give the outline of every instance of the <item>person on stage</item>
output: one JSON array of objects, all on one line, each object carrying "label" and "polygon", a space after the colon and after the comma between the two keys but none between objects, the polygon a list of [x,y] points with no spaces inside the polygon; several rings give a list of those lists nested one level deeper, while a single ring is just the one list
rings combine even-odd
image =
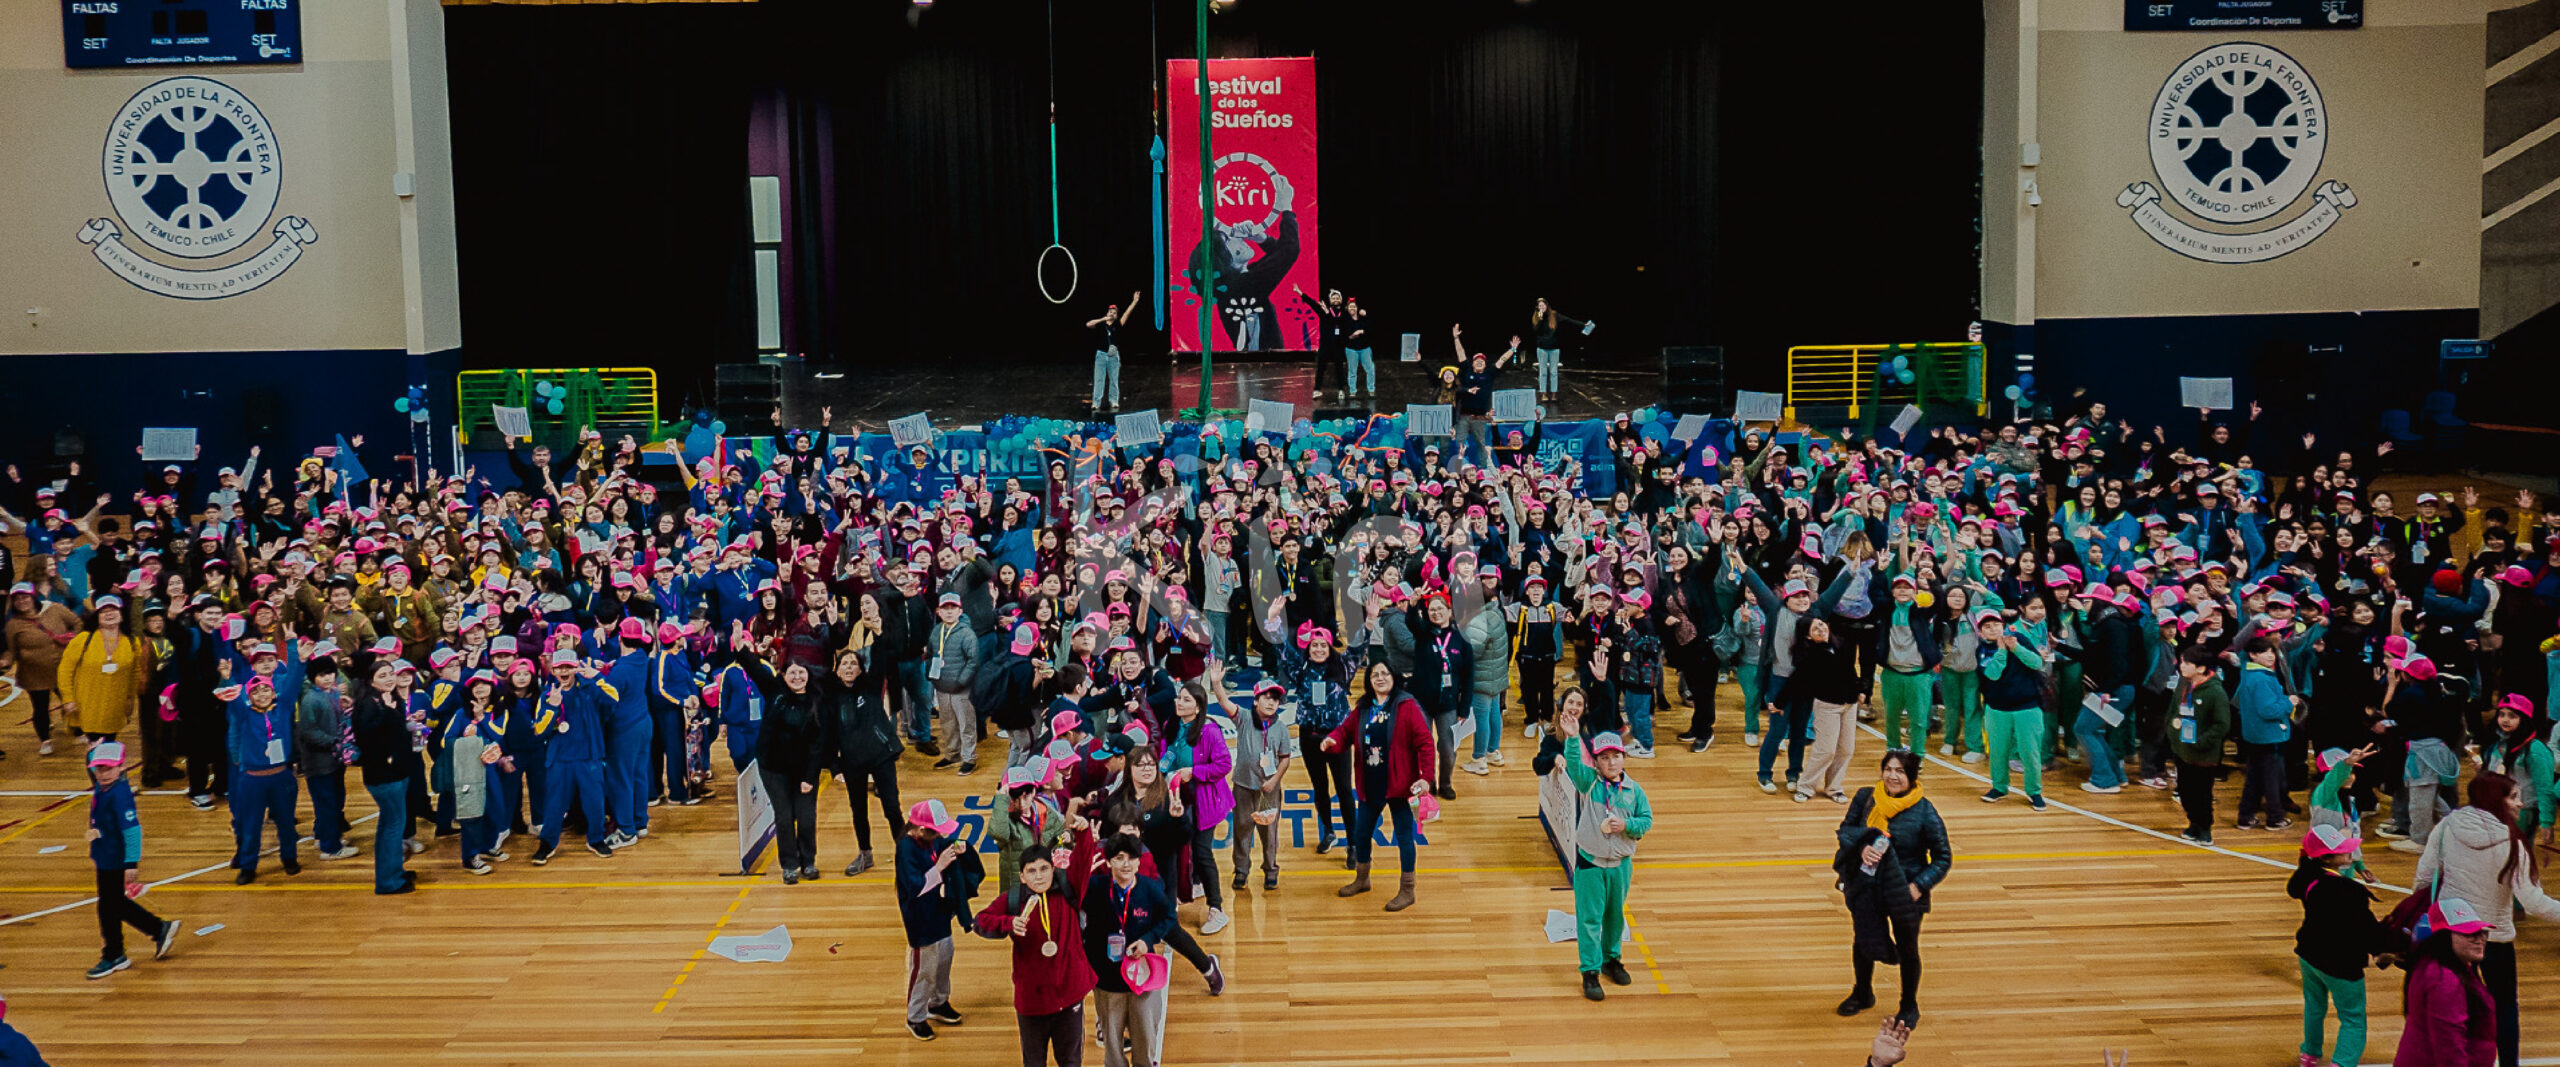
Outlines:
[{"label": "person on stage", "polygon": [[[1345,359],[1346,341],[1351,322],[1341,289],[1328,289],[1322,302],[1309,296],[1299,287],[1293,284],[1293,294],[1317,316],[1318,332],[1318,359],[1316,364],[1314,396],[1318,401],[1324,397],[1323,379],[1326,365]],[[1345,401],[1351,397],[1350,368],[1346,362],[1344,387],[1340,395]]]},{"label": "person on stage", "polygon": [[1103,315],[1087,321],[1084,327],[1098,331],[1095,355],[1091,406],[1092,412],[1117,411],[1120,406],[1122,356],[1117,343],[1117,332],[1135,315],[1143,292],[1134,292],[1125,310],[1119,304],[1108,307]]},{"label": "person on stage", "polygon": [[1582,328],[1587,333],[1593,324],[1558,313],[1544,297],[1536,299],[1533,310],[1531,337],[1535,357],[1539,398],[1543,401],[1553,400],[1560,391],[1561,327],[1568,325]]},{"label": "person on stage", "polygon": [[[1357,298],[1349,298],[1344,306],[1347,322],[1344,339],[1346,364],[1345,400],[1357,394],[1374,400],[1376,393],[1376,367],[1373,354],[1373,337],[1368,323],[1369,315],[1361,307]],[[1363,373],[1366,381],[1365,391],[1361,385]]]}]

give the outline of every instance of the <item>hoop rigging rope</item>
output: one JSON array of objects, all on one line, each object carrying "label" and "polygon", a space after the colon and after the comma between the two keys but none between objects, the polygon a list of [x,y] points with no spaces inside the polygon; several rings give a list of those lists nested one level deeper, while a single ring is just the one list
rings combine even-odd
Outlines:
[{"label": "hoop rigging rope", "polygon": [[[1049,0],[1047,7],[1047,52],[1049,181],[1049,193],[1052,221],[1052,243],[1043,249],[1035,263],[1035,281],[1044,297],[1054,305],[1062,305],[1072,298],[1080,281],[1080,272],[1072,252],[1062,244],[1058,187],[1057,129],[1055,98],[1054,19],[1054,0]],[[1051,252],[1065,253],[1070,270],[1069,282],[1063,295],[1051,295],[1046,281],[1046,260]]]}]

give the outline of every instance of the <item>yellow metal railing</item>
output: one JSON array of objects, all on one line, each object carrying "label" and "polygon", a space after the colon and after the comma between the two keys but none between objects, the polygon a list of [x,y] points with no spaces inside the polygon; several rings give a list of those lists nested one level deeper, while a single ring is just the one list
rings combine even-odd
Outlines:
[{"label": "yellow metal railing", "polygon": [[[1794,346],[1787,350],[1786,417],[1791,423],[1799,406],[1840,406],[1854,419],[1862,416],[1870,403],[1890,412],[1906,402],[1926,407],[1959,403],[1970,405],[1977,416],[1988,412],[1983,346],[1960,342],[1940,343]],[[1876,369],[1898,355],[1907,357],[1915,381],[1905,385],[1889,376],[1879,380]]]},{"label": "yellow metal railing", "polygon": [[[456,394],[462,432],[469,441],[499,442],[491,406],[523,407],[538,440],[573,435],[579,428],[591,426],[610,437],[629,432],[645,441],[658,426],[658,384],[654,369],[639,367],[478,370],[461,372],[457,377]],[[535,393],[535,383],[548,383],[562,402],[560,414],[551,414],[548,397]]]}]

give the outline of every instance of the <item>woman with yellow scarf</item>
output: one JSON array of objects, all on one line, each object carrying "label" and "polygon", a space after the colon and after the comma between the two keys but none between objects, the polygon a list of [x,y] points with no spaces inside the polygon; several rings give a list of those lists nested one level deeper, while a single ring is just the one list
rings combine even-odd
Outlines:
[{"label": "woman with yellow scarf", "polygon": [[1915,751],[1894,748],[1883,755],[1880,782],[1860,789],[1850,803],[1838,830],[1839,850],[1833,863],[1853,918],[1856,989],[1837,1008],[1842,1017],[1857,1014],[1876,1004],[1871,981],[1876,963],[1898,964],[1901,972],[1901,998],[1897,1019],[1916,1027],[1919,1017],[1916,998],[1920,977],[1919,930],[1933,892],[1951,867],[1951,853],[1943,821],[1918,785],[1922,761]]}]

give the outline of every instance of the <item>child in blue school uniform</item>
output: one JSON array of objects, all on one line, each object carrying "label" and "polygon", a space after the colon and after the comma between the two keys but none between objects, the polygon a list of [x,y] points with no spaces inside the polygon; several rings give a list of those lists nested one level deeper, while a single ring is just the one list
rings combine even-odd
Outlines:
[{"label": "child in blue school uniform", "polygon": [[91,749],[87,765],[93,782],[87,839],[96,876],[97,911],[103,945],[100,961],[86,972],[90,980],[102,979],[131,966],[124,949],[123,927],[128,925],[152,937],[155,960],[167,957],[182,923],[178,919],[157,917],[137,900],[143,889],[138,868],[142,857],[142,833],[131,787],[123,777],[124,745],[104,740]]}]

